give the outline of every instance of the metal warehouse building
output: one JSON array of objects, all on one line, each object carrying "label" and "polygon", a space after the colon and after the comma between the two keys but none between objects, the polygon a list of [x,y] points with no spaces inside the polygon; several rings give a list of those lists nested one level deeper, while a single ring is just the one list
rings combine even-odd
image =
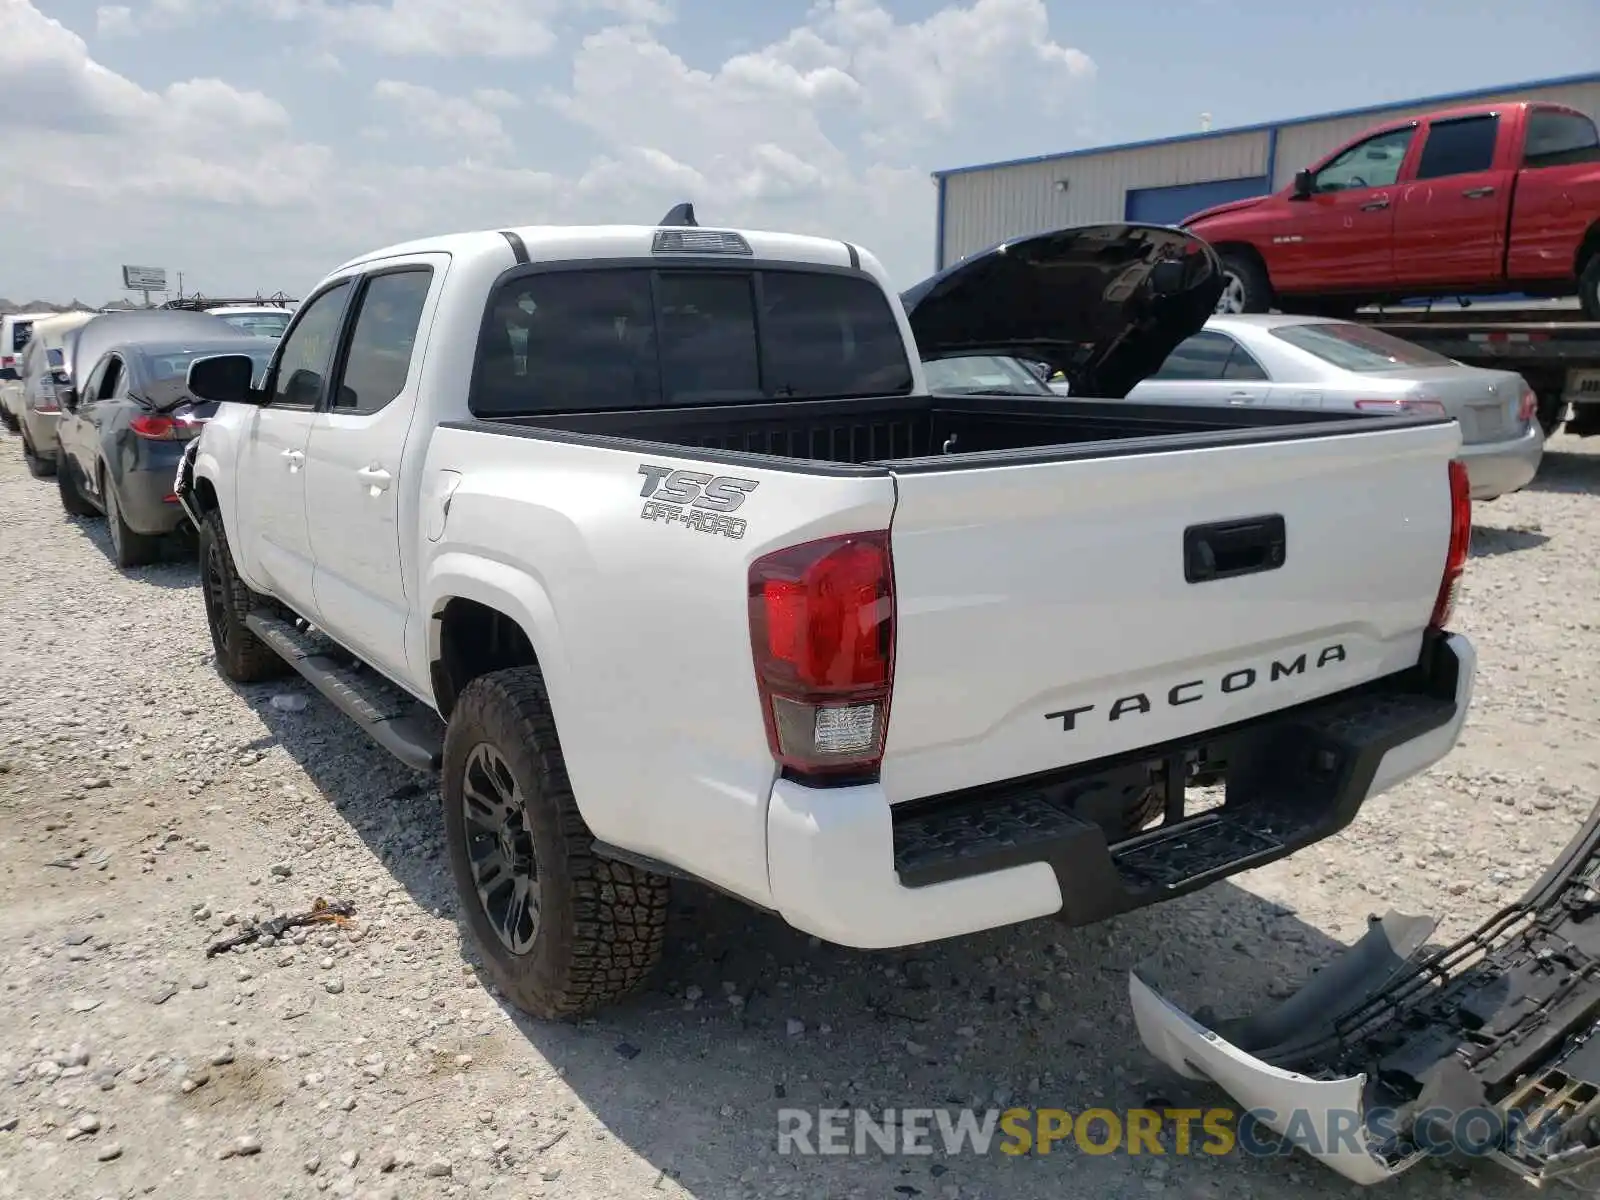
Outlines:
[{"label": "metal warehouse building", "polygon": [[937,195],[936,269],[1009,238],[1080,224],[1124,219],[1171,225],[1208,206],[1272,192],[1291,183],[1294,174],[1374,125],[1391,118],[1449,106],[1489,101],[1538,100],[1568,105],[1600,119],[1600,72],[1255,125],[935,172]]}]

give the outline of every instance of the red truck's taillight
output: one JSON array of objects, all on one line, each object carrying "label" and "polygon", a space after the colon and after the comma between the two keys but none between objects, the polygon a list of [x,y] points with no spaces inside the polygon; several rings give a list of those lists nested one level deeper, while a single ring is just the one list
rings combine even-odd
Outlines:
[{"label": "red truck's taillight", "polygon": [[771,752],[779,763],[801,775],[858,775],[875,771],[882,758],[893,676],[895,608],[889,534],[879,531],[835,536],[783,549],[756,560],[750,567],[749,608],[754,662]]},{"label": "red truck's taillight", "polygon": [[1444,572],[1429,625],[1435,629],[1443,629],[1451,618],[1460,583],[1469,554],[1471,531],[1470,485],[1465,464],[1459,460],[1449,462],[1449,480],[1451,504],[1451,524],[1449,544]]}]

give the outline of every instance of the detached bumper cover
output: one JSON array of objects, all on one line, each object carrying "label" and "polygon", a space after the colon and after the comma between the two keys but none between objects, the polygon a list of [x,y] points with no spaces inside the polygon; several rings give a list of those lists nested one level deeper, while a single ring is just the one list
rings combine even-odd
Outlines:
[{"label": "detached bumper cover", "polygon": [[1488,1157],[1538,1186],[1600,1161],[1600,809],[1600,804],[1548,873],[1519,901],[1491,917],[1471,935],[1441,949],[1423,946],[1435,922],[1393,915],[1374,921],[1365,937],[1289,999],[1260,1014],[1207,1027],[1167,1002],[1137,976],[1130,977],[1130,996],[1141,1039],[1156,1058],[1186,1077],[1213,1081],[1263,1124],[1353,1182],[1368,1185],[1397,1175],[1427,1156],[1463,1161]]},{"label": "detached bumper cover", "polygon": [[178,503],[196,529],[202,524],[202,516],[193,501],[192,492],[193,470],[200,439],[196,437],[186,445],[179,459],[173,485],[173,492],[178,498]]}]

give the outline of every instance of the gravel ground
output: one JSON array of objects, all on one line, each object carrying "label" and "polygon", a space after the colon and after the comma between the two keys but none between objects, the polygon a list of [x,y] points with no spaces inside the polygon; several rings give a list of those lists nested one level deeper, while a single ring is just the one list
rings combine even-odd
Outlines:
[{"label": "gravel ground", "polygon": [[[1137,1042],[1126,1003],[1126,971],[1137,965],[1185,1006],[1237,1010],[1300,980],[1386,908],[1443,914],[1445,931],[1462,931],[1523,889],[1579,825],[1593,804],[1600,752],[1584,743],[1600,711],[1600,443],[1556,439],[1533,489],[1482,507],[1459,624],[1480,646],[1479,692],[1464,745],[1438,768],[1369,807],[1350,831],[1292,859],[1162,907],[1084,931],[1042,922],[901,953],[864,954],[821,945],[717,895],[679,890],[669,959],[649,992],[590,1023],[546,1028],[517,1019],[483,986],[458,932],[433,787],[386,757],[298,682],[235,690],[214,672],[192,560],[119,574],[109,561],[103,523],[64,517],[51,482],[28,478],[13,437],[0,440],[0,972],[0,1197],[111,1197],[770,1197],[1349,1196],[1353,1189],[1311,1160],[1087,1155],[803,1158],[776,1153],[776,1109],[838,1105],[1139,1105],[1150,1098],[1220,1104],[1219,1092],[1166,1079]],[[297,933],[276,945],[206,959],[204,946],[251,918],[306,908],[317,896],[357,905],[349,928]],[[1487,1166],[1465,1183],[1426,1163],[1389,1190],[1391,1197],[1525,1195],[1524,1185]]]}]

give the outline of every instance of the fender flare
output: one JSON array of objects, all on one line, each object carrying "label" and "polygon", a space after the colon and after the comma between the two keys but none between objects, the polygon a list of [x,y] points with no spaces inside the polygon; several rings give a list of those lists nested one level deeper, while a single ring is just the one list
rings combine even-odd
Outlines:
[{"label": "fender flare", "polygon": [[441,655],[440,616],[450,600],[470,600],[504,614],[522,629],[534,651],[558,725],[571,674],[557,615],[544,585],[533,575],[509,564],[467,552],[447,551],[432,560],[422,585],[422,608],[427,613],[426,642],[426,666],[431,668]]}]

